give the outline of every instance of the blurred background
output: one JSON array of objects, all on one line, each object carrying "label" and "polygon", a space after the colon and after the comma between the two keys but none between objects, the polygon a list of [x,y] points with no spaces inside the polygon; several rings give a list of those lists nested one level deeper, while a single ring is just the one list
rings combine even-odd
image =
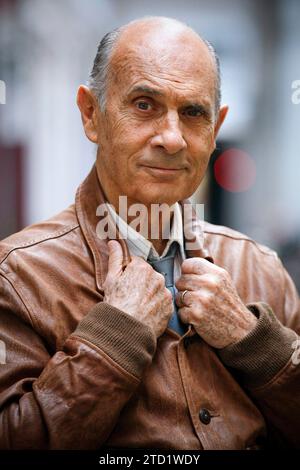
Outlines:
[{"label": "blurred background", "polygon": [[108,31],[135,18],[147,15],[164,15],[174,17],[187,23],[214,44],[221,61],[223,101],[230,106],[230,112],[218,139],[218,148],[212,158],[208,174],[195,196],[195,200],[205,204],[205,219],[211,222],[230,226],[277,250],[297,285],[300,289],[300,163],[299,146],[300,124],[300,105],[293,97],[292,83],[300,79],[300,0],[184,0],[87,0],[0,0],[0,94],[0,190],[0,239],[30,224],[47,218],[71,204],[77,187],[87,174],[95,159],[96,148],[86,140],[82,129],[80,115],[76,105],[76,92],[79,84],[86,83],[100,38]]}]

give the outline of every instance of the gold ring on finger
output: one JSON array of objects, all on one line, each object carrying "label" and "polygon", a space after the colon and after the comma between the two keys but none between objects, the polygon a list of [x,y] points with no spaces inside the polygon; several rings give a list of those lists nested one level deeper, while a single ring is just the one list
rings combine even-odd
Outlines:
[{"label": "gold ring on finger", "polygon": [[182,305],[185,305],[184,301],[184,297],[188,291],[189,290],[185,290],[181,293],[180,297],[180,301]]}]

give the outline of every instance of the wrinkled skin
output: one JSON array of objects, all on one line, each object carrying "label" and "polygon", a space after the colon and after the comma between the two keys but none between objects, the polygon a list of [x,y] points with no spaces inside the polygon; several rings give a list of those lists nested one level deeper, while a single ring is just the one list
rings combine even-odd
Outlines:
[{"label": "wrinkled skin", "polygon": [[122,268],[123,254],[120,244],[116,241],[109,241],[109,258],[108,273],[103,287],[105,294],[104,301],[113,306],[129,314],[145,324],[152,329],[156,337],[159,337],[165,330],[173,310],[173,304],[171,292],[165,286],[164,276],[156,271],[147,263],[139,257],[132,257],[131,261],[123,272]]},{"label": "wrinkled skin", "polygon": [[[106,109],[102,113],[87,87],[80,87],[78,95],[78,103],[81,108],[87,136],[99,146],[97,158],[97,168],[100,181],[108,200],[117,208],[119,195],[128,195],[128,204],[143,203],[148,207],[151,203],[163,203],[172,204],[177,201],[189,197],[196,189],[204,176],[210,156],[215,148],[215,138],[227,112],[227,107],[221,108],[219,114],[215,115],[215,66],[205,44],[201,41],[197,35],[171,22],[163,25],[145,21],[131,26],[122,35],[112,55],[106,101]],[[174,169],[174,174],[152,172],[150,167],[154,168]],[[90,103],[82,103],[90,99]]]},{"label": "wrinkled skin", "polygon": [[[207,343],[216,348],[222,348],[232,344],[242,339],[256,324],[256,318],[245,306],[239,297],[227,271],[211,263],[204,259],[196,258],[188,258],[182,264],[182,275],[175,284],[179,292],[176,299],[179,309],[178,313],[182,321],[193,325],[195,330]],[[184,306],[181,302],[181,295],[185,290],[189,291],[184,296]]]},{"label": "wrinkled skin", "polygon": [[[210,157],[215,147],[215,139],[228,111],[227,105],[215,112],[215,66],[206,46],[198,36],[189,29],[171,20],[140,20],[128,26],[121,36],[112,54],[105,110],[100,110],[95,95],[85,86],[79,88],[77,100],[87,137],[98,145],[97,162],[97,172],[108,201],[118,210],[118,199],[120,195],[127,195],[129,205],[142,202],[149,210],[151,204],[166,203],[170,205],[191,195],[203,179]],[[197,331],[210,345],[220,348],[239,340],[254,327],[256,320],[243,304],[233,286],[229,274],[200,260],[192,259],[184,262],[182,276],[177,288],[190,291],[184,300],[189,299],[189,306],[180,308],[180,314],[185,322],[192,323]],[[165,330],[170,314],[170,297],[161,279],[144,260],[133,259],[123,273],[118,269],[110,271],[105,286],[105,301],[132,315],[152,328],[158,337]],[[114,242],[110,248],[110,259],[115,256],[120,261],[120,248]],[[151,240],[158,252],[162,253],[166,240]],[[189,277],[185,271],[188,265]]]}]

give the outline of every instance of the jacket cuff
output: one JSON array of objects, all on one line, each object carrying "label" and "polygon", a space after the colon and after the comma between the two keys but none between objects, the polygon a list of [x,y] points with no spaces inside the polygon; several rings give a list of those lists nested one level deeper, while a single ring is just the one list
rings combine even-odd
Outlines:
[{"label": "jacket cuff", "polygon": [[292,344],[297,336],[295,332],[281,324],[267,304],[260,302],[258,303],[248,304],[247,307],[258,319],[257,326],[240,341],[217,351],[217,353],[225,366],[236,369],[243,383],[250,388],[258,387],[267,383],[287,364],[293,353]]},{"label": "jacket cuff", "polygon": [[138,378],[140,378],[146,366],[151,363],[153,357],[156,349],[156,337],[149,327],[130,315],[106,303],[102,302],[94,306],[91,310],[79,323],[73,334],[94,344],[127,371]]}]

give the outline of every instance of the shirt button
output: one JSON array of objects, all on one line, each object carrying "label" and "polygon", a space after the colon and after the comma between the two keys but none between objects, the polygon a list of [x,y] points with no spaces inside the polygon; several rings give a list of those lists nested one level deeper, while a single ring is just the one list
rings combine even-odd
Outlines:
[{"label": "shirt button", "polygon": [[201,408],[199,414],[200,421],[204,424],[209,424],[211,420],[211,416],[208,410],[204,408]]}]

